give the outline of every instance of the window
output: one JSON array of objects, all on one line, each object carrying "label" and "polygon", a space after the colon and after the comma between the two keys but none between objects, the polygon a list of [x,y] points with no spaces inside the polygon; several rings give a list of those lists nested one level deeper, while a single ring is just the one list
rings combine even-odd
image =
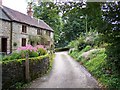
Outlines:
[{"label": "window", "polygon": [[42,30],[41,29],[37,29],[37,35],[42,35]]},{"label": "window", "polygon": [[27,33],[27,26],[26,25],[22,25],[22,31],[23,33]]},{"label": "window", "polygon": [[47,45],[50,45],[50,41],[47,41]]},{"label": "window", "polygon": [[49,37],[51,33],[50,31],[46,31],[46,33]]},{"label": "window", "polygon": [[51,36],[51,32],[49,30],[49,36]]},{"label": "window", "polygon": [[26,38],[22,38],[22,46],[26,46]]}]

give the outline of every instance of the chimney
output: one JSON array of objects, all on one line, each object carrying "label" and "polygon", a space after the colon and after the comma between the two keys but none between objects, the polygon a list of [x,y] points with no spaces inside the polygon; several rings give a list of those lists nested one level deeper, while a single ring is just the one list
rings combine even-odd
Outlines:
[{"label": "chimney", "polygon": [[0,6],[2,6],[2,0],[0,0]]},{"label": "chimney", "polygon": [[33,13],[32,6],[32,2],[30,2],[28,3],[27,14],[32,17],[33,17]]}]

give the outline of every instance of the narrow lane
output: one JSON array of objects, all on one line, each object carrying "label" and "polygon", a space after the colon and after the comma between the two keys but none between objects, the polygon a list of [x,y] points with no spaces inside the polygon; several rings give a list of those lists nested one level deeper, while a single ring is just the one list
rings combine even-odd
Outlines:
[{"label": "narrow lane", "polygon": [[57,55],[56,56],[54,62],[53,68],[50,74],[47,76],[42,77],[37,79],[38,80],[33,81],[29,87],[30,88],[96,88],[98,87],[97,82],[86,69],[77,62],[70,57],[67,53],[68,52],[59,52],[55,54]]}]

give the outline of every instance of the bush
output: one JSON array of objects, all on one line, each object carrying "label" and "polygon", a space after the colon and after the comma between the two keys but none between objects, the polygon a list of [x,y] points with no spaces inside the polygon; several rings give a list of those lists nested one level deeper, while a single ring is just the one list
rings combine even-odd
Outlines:
[{"label": "bush", "polygon": [[83,39],[80,39],[78,44],[77,49],[80,51],[86,47],[87,45]]},{"label": "bush", "polygon": [[63,51],[68,51],[69,49],[69,47],[63,47],[59,48],[56,48],[55,50],[56,52]]},{"label": "bush", "polygon": [[[85,51],[88,49],[84,49],[80,52],[76,51],[72,51],[70,54],[70,55],[82,64],[90,71],[92,75],[96,77],[100,83],[106,87],[111,88],[120,88],[120,77],[117,73],[113,73],[116,71],[112,71],[112,68],[108,65],[106,60],[107,56],[105,52],[105,51],[104,47],[103,49],[98,49],[90,53],[89,57],[88,55],[89,60],[86,60],[85,58],[81,56],[81,52],[82,54],[84,50]],[[87,48],[90,46],[85,47]]]},{"label": "bush", "polygon": [[45,55],[47,52],[45,49],[41,48],[40,47],[37,51],[39,55]]},{"label": "bush", "polygon": [[84,52],[89,51],[92,47],[89,45],[87,45],[82,51]]},{"label": "bush", "polygon": [[84,35],[81,34],[79,38],[75,40],[70,42],[68,46],[68,47],[73,48],[74,48],[80,51],[86,47],[88,45],[92,47],[101,47],[99,46],[103,45],[103,40],[102,42],[100,37],[101,35],[96,32],[89,32],[88,34]]},{"label": "bush", "polygon": [[33,52],[29,52],[29,57],[38,57],[39,56],[38,52],[35,52],[31,51]]},{"label": "bush", "polygon": [[26,58],[26,54],[28,53],[30,58],[32,57],[36,57],[47,54],[47,52],[43,46],[42,45],[38,45],[35,47],[34,47],[30,45],[25,46],[27,47],[22,47],[18,48],[17,52],[13,52],[12,54],[8,55],[3,58],[3,61],[12,60],[18,59],[22,59]]},{"label": "bush", "polygon": [[3,61],[9,60],[13,60],[22,58],[20,53],[15,52],[10,55],[6,55],[3,59]]}]

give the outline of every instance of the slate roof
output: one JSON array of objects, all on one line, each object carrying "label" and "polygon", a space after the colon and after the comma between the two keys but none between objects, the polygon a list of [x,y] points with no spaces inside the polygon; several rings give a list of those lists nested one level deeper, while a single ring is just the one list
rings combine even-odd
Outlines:
[{"label": "slate roof", "polygon": [[7,14],[12,21],[16,21],[16,22],[28,24],[28,25],[37,27],[41,28],[52,31],[54,30],[42,20],[38,20],[29,16],[22,13],[9,8],[4,6],[2,6],[2,10]]},{"label": "slate roof", "polygon": [[3,12],[2,8],[0,8],[0,19],[4,20],[11,21],[9,17]]}]

